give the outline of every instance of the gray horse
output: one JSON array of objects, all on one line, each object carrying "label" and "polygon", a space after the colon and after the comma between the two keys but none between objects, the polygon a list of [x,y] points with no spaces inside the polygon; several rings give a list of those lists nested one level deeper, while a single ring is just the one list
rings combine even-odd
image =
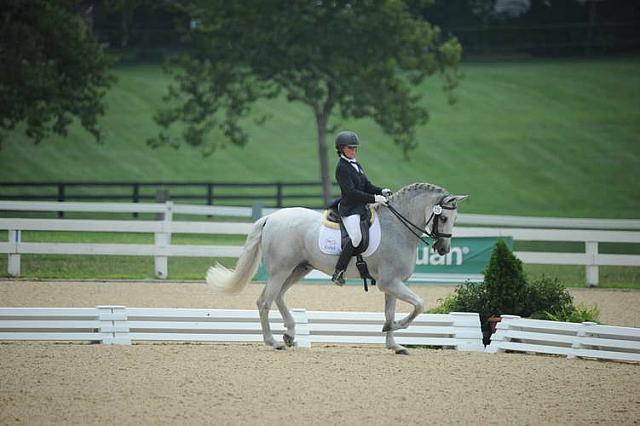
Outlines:
[{"label": "gray horse", "polygon": [[[284,295],[290,287],[314,269],[331,274],[335,266],[337,256],[323,254],[318,247],[318,235],[323,216],[315,211],[303,208],[284,208],[260,219],[254,225],[248,236],[235,270],[230,270],[219,264],[208,269],[207,282],[212,289],[230,294],[240,292],[254,275],[259,264],[261,251],[268,278],[263,291],[257,302],[265,344],[277,349],[295,345],[295,322],[285,303]],[[413,274],[420,232],[412,231],[395,216],[388,206],[376,205],[376,209],[380,222],[382,239],[378,248],[367,260],[370,273],[377,281],[377,288],[385,293],[385,323],[383,329],[386,334],[386,347],[400,354],[408,354],[407,349],[396,343],[393,334],[394,330],[405,329],[424,309],[424,301],[403,283]],[[404,187],[389,198],[389,205],[419,229],[435,237],[433,249],[442,255],[449,252],[451,235],[457,213],[457,205],[468,197],[451,195],[442,188],[424,183],[416,183]],[[269,311],[274,300],[280,312],[287,330],[283,336],[284,344],[276,341],[272,334],[269,323]],[[397,299],[413,305],[413,311],[401,320],[394,321]],[[347,270],[347,277],[356,279],[359,275],[353,259]]]}]

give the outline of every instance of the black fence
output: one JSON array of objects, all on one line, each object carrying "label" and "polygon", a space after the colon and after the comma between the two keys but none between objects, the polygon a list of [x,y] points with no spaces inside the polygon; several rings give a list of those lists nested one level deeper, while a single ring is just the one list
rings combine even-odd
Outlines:
[{"label": "black fence", "polygon": [[[259,201],[266,207],[279,207],[300,206],[314,208],[324,208],[321,182],[264,182],[254,183],[220,182],[95,182],[88,181],[75,182],[0,182],[0,200],[63,201],[91,201],[150,202],[163,201],[167,199],[193,204],[249,206]],[[338,191],[335,182],[332,191],[337,198]]]},{"label": "black fence", "polygon": [[594,55],[635,52],[640,51],[640,22],[612,23],[593,25],[588,23],[533,25],[503,25],[497,24],[480,27],[476,26],[449,28],[450,32],[458,37],[463,47],[464,53],[468,56],[488,54],[500,56],[519,53],[533,56]]}]

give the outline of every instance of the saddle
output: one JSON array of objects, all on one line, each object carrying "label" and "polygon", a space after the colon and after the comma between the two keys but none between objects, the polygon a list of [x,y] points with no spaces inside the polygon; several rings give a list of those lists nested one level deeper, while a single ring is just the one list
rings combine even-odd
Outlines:
[{"label": "saddle", "polygon": [[[341,248],[344,248],[347,243],[349,242],[350,238],[343,223],[338,211],[338,205],[341,199],[335,199],[329,206],[324,215],[324,225],[336,229],[340,228],[341,234]],[[360,225],[362,239],[360,244],[356,247],[354,249],[353,255],[355,256],[365,252],[369,245],[369,229],[373,221],[374,210],[373,205],[369,205],[366,211],[366,214],[361,216]]]},{"label": "saddle", "polygon": [[[362,255],[367,249],[369,245],[369,230],[371,226],[375,212],[372,204],[367,206],[366,213],[360,217],[360,226],[362,238],[361,242],[354,250],[353,254],[356,258],[356,265],[363,281],[365,291],[368,291],[368,284],[367,279],[371,280],[372,285],[376,285],[376,280],[370,275],[367,264]],[[336,229],[339,227],[341,234],[341,248],[343,249],[350,239],[338,210],[338,206],[341,200],[339,197],[330,204],[324,215],[324,225],[328,227]]]}]

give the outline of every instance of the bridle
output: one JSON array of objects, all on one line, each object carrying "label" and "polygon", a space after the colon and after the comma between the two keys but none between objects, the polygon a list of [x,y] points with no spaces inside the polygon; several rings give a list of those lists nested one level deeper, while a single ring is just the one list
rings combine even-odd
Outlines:
[{"label": "bridle", "polygon": [[[425,234],[431,238],[436,242],[441,238],[449,238],[453,235],[449,233],[440,233],[439,228],[440,218],[443,210],[453,210],[457,209],[457,206],[451,206],[443,205],[443,201],[451,194],[444,194],[433,207],[431,214],[425,225],[425,229],[421,228],[410,221],[395,209],[391,204],[387,203],[386,205],[389,209],[400,221],[408,229],[418,238],[427,245],[430,243],[421,236]],[[433,221],[430,232],[428,229],[428,225]]]}]

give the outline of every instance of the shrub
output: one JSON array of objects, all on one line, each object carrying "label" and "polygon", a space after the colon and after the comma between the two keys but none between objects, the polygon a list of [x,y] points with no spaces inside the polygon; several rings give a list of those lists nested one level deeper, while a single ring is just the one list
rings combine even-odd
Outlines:
[{"label": "shrub", "polygon": [[591,321],[597,322],[598,308],[581,305],[577,308],[573,304],[573,299],[564,286],[557,279],[544,276],[540,279],[528,282],[523,271],[522,262],[515,257],[503,240],[498,240],[484,274],[485,278],[483,282],[478,284],[467,282],[457,287],[453,293],[441,301],[440,306],[428,311],[432,313],[465,312],[475,312],[479,313],[485,344],[488,343],[490,333],[488,321],[489,317],[510,314],[519,316],[570,322]]},{"label": "shrub", "polygon": [[456,294],[454,293],[449,295],[443,299],[438,299],[439,304],[438,306],[427,311],[428,313],[439,314],[446,314],[450,312],[457,312],[458,308]]},{"label": "shrub", "polygon": [[544,312],[559,312],[573,307],[573,298],[568,292],[562,283],[557,279],[543,276],[542,278],[527,284],[526,298],[525,307],[519,315],[526,317],[540,318],[544,318]]},{"label": "shrub", "polygon": [[576,306],[571,305],[562,307],[561,309],[553,311],[544,311],[542,318],[547,320],[567,322],[592,322],[599,323],[599,308],[595,305],[580,304]]},{"label": "shrub", "polygon": [[490,315],[511,314],[517,315],[525,309],[527,292],[525,276],[523,271],[522,262],[517,258],[513,254],[503,240],[499,238],[493,251],[489,262],[484,272],[485,303]]}]

